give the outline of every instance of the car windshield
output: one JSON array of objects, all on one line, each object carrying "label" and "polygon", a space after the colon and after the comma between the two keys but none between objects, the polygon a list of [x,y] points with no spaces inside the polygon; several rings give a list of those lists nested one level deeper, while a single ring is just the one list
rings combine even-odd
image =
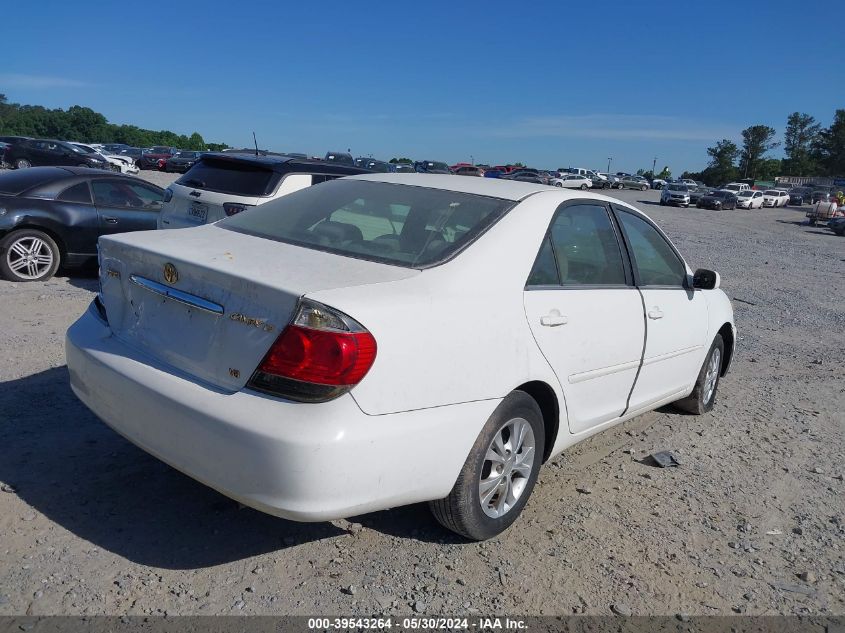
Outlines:
[{"label": "car windshield", "polygon": [[175,157],[184,158],[194,158],[199,154],[196,152],[178,152]]},{"label": "car windshield", "polygon": [[666,187],[670,191],[687,192],[688,188],[684,185],[671,184]]},{"label": "car windshield", "polygon": [[755,192],[754,192],[750,190],[746,190],[746,191],[739,192],[738,196],[741,197],[752,197]]},{"label": "car windshield", "polygon": [[219,221],[216,226],[264,238],[347,256],[412,268],[427,268],[448,259],[466,247],[507,212],[516,203],[497,198],[421,187],[354,180],[334,180],[289,194],[244,213]]},{"label": "car windshield", "polygon": [[764,192],[764,195],[769,196],[777,196],[781,195],[781,192],[774,190],[768,190]]},{"label": "car windshield", "polygon": [[169,147],[159,146],[158,146],[150,148],[147,152],[147,153],[156,154],[167,153],[171,152]]}]

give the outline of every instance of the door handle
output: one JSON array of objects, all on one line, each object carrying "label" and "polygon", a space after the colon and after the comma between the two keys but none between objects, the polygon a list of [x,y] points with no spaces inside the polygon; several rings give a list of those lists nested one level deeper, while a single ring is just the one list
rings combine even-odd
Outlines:
[{"label": "door handle", "polygon": [[648,318],[655,320],[663,318],[664,314],[658,307],[653,307],[648,313]]},{"label": "door handle", "polygon": [[108,223],[113,224],[117,224],[118,222],[117,218],[109,216],[103,216],[103,219]]},{"label": "door handle", "polygon": [[541,325],[549,327],[554,327],[566,324],[568,320],[566,316],[556,315],[551,315],[541,316],[540,321]]}]

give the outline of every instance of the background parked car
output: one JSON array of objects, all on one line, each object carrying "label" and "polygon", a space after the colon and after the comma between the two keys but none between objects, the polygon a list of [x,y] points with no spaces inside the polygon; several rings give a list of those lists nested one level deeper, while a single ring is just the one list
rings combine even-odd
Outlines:
[{"label": "background parked car", "polygon": [[178,152],[174,155],[165,161],[164,171],[171,172],[185,173],[199,158],[203,152],[195,151],[183,151]]},{"label": "background parked car", "polygon": [[590,179],[585,176],[571,173],[563,174],[561,178],[554,178],[548,183],[556,187],[567,188],[576,188],[584,190],[592,187],[593,183]]},{"label": "background parked car", "polygon": [[781,190],[770,189],[763,192],[763,198],[762,207],[780,207],[785,206],[788,202],[789,196],[785,191]]},{"label": "background parked car", "polygon": [[659,178],[653,178],[651,181],[651,188],[658,190],[662,190],[667,184],[667,180]]},{"label": "background parked car", "polygon": [[118,171],[122,173],[138,173],[139,169],[135,165],[133,160],[128,157],[122,156],[114,156],[107,153],[103,150],[93,146],[81,143],[73,142],[70,143],[84,152],[90,154],[96,154],[102,156],[109,164],[110,168],[114,171]]},{"label": "background parked car", "polygon": [[167,188],[162,211],[159,217],[159,228],[184,228],[217,221],[315,184],[349,175],[370,173],[364,169],[328,161],[292,158],[288,156],[258,156],[247,154],[221,153],[204,153],[186,173]]},{"label": "background parked car", "polygon": [[689,187],[684,184],[676,183],[668,183],[661,192],[660,199],[660,205],[674,205],[688,207],[690,203]]},{"label": "background parked car", "polygon": [[413,165],[405,163],[393,163],[391,171],[397,173],[417,173]]},{"label": "background parked car", "polygon": [[455,175],[470,176],[483,177],[486,171],[479,167],[475,166],[461,166],[454,170]]},{"label": "background parked car", "polygon": [[155,229],[164,194],[161,188],[131,176],[78,167],[34,167],[29,169],[10,171],[0,174],[0,204],[6,212],[0,216],[0,272],[6,279],[19,282],[44,280],[54,275],[60,265],[79,266],[96,260],[98,237],[106,234]]},{"label": "background parked car", "polygon": [[737,208],[753,209],[762,208],[763,204],[764,196],[763,192],[756,190],[749,190],[751,189],[737,193]]},{"label": "background parked car", "polygon": [[620,183],[623,188],[638,189],[644,191],[648,190],[650,188],[650,184],[646,178],[636,175],[621,176]]},{"label": "background parked car", "polygon": [[447,163],[439,161],[422,160],[424,161],[416,161],[414,164],[415,171],[419,173],[442,174],[450,174],[452,173]]},{"label": "background parked car", "polygon": [[109,169],[109,164],[104,157],[96,153],[87,153],[80,148],[66,142],[52,139],[25,139],[11,145],[5,152],[5,160],[16,169],[22,169],[34,166],[76,166]]},{"label": "background parked car", "polygon": [[789,205],[801,206],[806,202],[811,202],[812,190],[806,187],[796,187],[789,190]]},{"label": "background parked car", "polygon": [[719,210],[736,209],[737,205],[737,197],[732,191],[724,190],[717,190],[707,194],[699,199],[696,205],[699,208],[703,208]]},{"label": "background parked car", "polygon": [[391,164],[385,161],[373,159],[365,159],[361,166],[362,168],[372,172],[381,173],[388,173],[393,171]]},{"label": "background parked car", "polygon": [[811,203],[815,204],[819,202],[830,202],[832,199],[832,195],[830,189],[817,189],[812,192],[811,197]]},{"label": "background parked car", "polygon": [[137,166],[141,169],[154,170],[163,170],[167,160],[180,151],[177,148],[164,146],[155,146],[142,152],[140,157],[137,162]]},{"label": "background parked car", "polygon": [[355,161],[351,154],[344,152],[327,152],[324,158],[324,161],[354,167],[355,165]]},{"label": "background parked car", "polygon": [[711,193],[714,189],[705,185],[701,184],[693,189],[690,189],[689,193],[690,199],[690,205],[697,205],[698,201],[705,196]]}]

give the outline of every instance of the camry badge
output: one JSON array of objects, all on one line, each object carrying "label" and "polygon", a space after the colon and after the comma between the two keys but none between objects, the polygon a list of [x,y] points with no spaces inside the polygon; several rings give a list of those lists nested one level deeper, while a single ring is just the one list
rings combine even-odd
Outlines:
[{"label": "camry badge", "polygon": [[174,284],[178,281],[179,277],[178,272],[176,268],[173,264],[169,262],[165,264],[163,271],[163,276],[166,282],[170,284]]}]

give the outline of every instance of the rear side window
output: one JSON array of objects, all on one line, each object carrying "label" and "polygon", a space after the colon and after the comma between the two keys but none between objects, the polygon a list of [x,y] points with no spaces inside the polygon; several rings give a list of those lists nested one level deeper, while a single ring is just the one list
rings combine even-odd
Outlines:
[{"label": "rear side window", "polygon": [[268,195],[273,192],[281,175],[263,166],[253,163],[203,158],[189,169],[186,174],[177,180],[176,184],[215,192],[252,197]]},{"label": "rear side window", "polygon": [[0,193],[3,193],[15,195],[41,185],[46,184],[60,177],[69,175],[67,171],[58,169],[42,168],[40,169],[29,169],[3,170],[0,174]]},{"label": "rear side window", "polygon": [[564,207],[557,213],[551,224],[547,237],[544,241],[528,281],[528,285],[560,285],[568,287],[591,286],[615,286],[626,285],[625,270],[619,243],[606,208],[598,204],[578,204]]},{"label": "rear side window", "polygon": [[618,217],[632,252],[633,264],[638,275],[638,286],[660,286],[683,287],[686,279],[686,267],[669,244],[653,226],[641,218],[631,213],[620,211]]},{"label": "rear side window", "polygon": [[412,186],[343,179],[339,179],[300,190],[219,222],[217,226],[256,236],[353,257],[414,268],[427,268],[448,259],[466,247],[501,217],[515,203],[497,198]]},{"label": "rear side window", "polygon": [[68,202],[91,204],[92,203],[89,187],[87,182],[83,182],[66,189],[57,197],[57,200]]}]

